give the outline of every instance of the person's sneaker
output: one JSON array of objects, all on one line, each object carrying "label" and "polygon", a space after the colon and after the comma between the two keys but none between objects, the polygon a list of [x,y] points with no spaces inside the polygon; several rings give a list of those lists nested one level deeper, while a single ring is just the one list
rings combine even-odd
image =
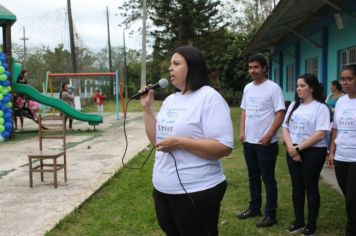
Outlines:
[{"label": "person's sneaker", "polygon": [[256,223],[256,227],[269,227],[277,223],[277,221],[275,217],[274,217],[267,216],[263,218],[260,222]]},{"label": "person's sneaker", "polygon": [[304,223],[300,223],[294,222],[287,228],[287,232],[288,232],[292,234],[302,231],[304,228]]},{"label": "person's sneaker", "polygon": [[262,216],[262,214],[260,210],[247,209],[246,211],[245,209],[245,211],[241,213],[236,215],[237,218],[240,219],[245,219],[254,217],[258,216]]},{"label": "person's sneaker", "polygon": [[313,236],[316,230],[316,227],[308,224],[304,227],[302,234],[302,235],[307,236]]}]

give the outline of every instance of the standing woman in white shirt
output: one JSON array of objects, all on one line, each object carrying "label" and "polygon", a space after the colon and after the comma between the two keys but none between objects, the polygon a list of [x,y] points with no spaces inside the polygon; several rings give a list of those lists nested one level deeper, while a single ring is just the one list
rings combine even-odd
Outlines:
[{"label": "standing woman in white shirt", "polygon": [[[320,175],[327,153],[327,148],[326,133],[330,128],[330,114],[328,108],[324,103],[321,86],[317,78],[311,74],[306,74],[299,77],[297,81],[297,90],[295,96],[295,101],[290,105],[284,120],[282,132],[283,137],[287,150],[287,161],[292,183],[292,199],[294,210],[294,222],[288,227],[287,231],[291,233],[295,233],[302,230],[304,235],[314,235],[316,228],[316,223],[320,206],[320,198],[318,185]],[[306,224],[304,218],[304,213],[305,193],[307,197],[308,214]]]},{"label": "standing woman in white shirt", "polygon": [[213,236],[218,235],[218,221],[221,201],[225,193],[227,185],[220,160],[221,158],[230,154],[233,147],[233,130],[229,107],[221,95],[209,85],[208,72],[206,63],[200,51],[193,47],[183,46],[175,49],[172,54],[169,70],[171,82],[178,92],[172,94],[165,99],[156,118],[153,109],[154,91],[150,90],[147,94],[141,96],[141,104],[143,108],[146,133],[151,143],[156,149],[155,162],[153,172],[153,195],[158,222],[163,231],[168,235],[208,235]]},{"label": "standing woman in white shirt", "polygon": [[346,234],[347,236],[356,235],[356,65],[347,65],[342,69],[340,82],[343,90],[346,94],[337,101],[334,113],[334,120],[331,135],[328,163],[329,166],[335,166],[336,177],[339,185],[344,195],[346,208],[347,217]]}]

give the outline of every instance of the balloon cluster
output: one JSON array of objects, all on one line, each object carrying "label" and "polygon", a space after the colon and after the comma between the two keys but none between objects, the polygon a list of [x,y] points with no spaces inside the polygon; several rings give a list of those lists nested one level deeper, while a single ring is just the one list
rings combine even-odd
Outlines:
[{"label": "balloon cluster", "polygon": [[13,126],[12,119],[12,101],[11,103],[12,98],[11,91],[10,82],[8,79],[10,75],[8,63],[7,65],[6,60],[6,56],[2,51],[0,54],[0,142],[1,142],[10,137],[12,130],[12,124]]}]

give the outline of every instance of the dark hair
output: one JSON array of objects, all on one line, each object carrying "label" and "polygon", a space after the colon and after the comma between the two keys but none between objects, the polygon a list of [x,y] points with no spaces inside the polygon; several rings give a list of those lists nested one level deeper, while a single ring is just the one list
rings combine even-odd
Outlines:
[{"label": "dark hair", "polygon": [[342,89],[341,85],[338,80],[335,80],[331,81],[331,84],[335,86],[337,89],[337,90],[342,91]]},{"label": "dark hair", "polygon": [[188,90],[196,91],[197,90],[206,85],[209,85],[209,81],[208,70],[206,62],[201,53],[197,48],[189,46],[183,46],[176,48],[171,54],[177,53],[184,57],[185,58],[188,68],[187,76],[186,81],[186,86],[183,92],[184,93]]},{"label": "dark hair", "polygon": [[63,82],[61,85],[61,90],[59,94],[59,98],[62,99],[62,93],[64,89],[64,88],[68,83],[67,82]]},{"label": "dark hair", "polygon": [[27,70],[22,70],[18,76],[17,79],[17,83],[20,79],[21,80],[25,77],[25,73],[29,71]]},{"label": "dark hair", "polygon": [[[321,103],[325,103],[325,100],[323,95],[322,86],[315,75],[306,73],[308,74],[299,75],[298,79],[303,79],[305,82],[307,84],[313,89],[312,94],[313,99],[316,100]],[[301,103],[302,102],[297,93],[296,91],[295,93],[295,103],[288,117],[287,122],[289,122],[292,115],[294,111],[298,108]]]},{"label": "dark hair", "polygon": [[263,55],[259,53],[257,54],[256,54],[249,56],[248,61],[248,63],[253,62],[258,62],[261,66],[262,67],[266,67],[267,65],[267,61],[264,55]]},{"label": "dark hair", "polygon": [[356,75],[356,64],[351,64],[343,66],[342,71],[346,70],[350,70],[353,74],[355,77]]}]

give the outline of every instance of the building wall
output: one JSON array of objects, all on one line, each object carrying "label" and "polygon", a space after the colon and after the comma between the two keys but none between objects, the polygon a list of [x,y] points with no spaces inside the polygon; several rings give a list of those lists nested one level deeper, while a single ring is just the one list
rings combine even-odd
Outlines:
[{"label": "building wall", "polygon": [[[329,16],[324,22],[331,22],[327,26],[327,63],[326,78],[322,78],[323,76],[322,70],[323,70],[322,64],[323,58],[322,53],[322,49],[315,46],[305,40],[297,39],[297,43],[299,41],[300,45],[299,58],[295,58],[296,53],[295,48],[295,42],[292,46],[291,42],[287,42],[280,44],[279,48],[276,48],[272,56],[271,70],[272,80],[275,81],[274,74],[274,68],[280,68],[280,53],[283,53],[283,73],[280,78],[285,99],[290,101],[294,100],[294,92],[286,92],[287,84],[287,65],[294,63],[299,59],[299,75],[306,73],[306,60],[313,58],[318,58],[318,79],[324,86],[326,95],[330,92],[330,83],[331,81],[339,78],[340,69],[339,56],[339,51],[347,48],[356,47],[356,18],[348,15],[344,13],[342,17],[344,28],[342,29],[338,29],[333,18],[335,16]],[[310,26],[321,30],[310,34],[302,33],[306,37],[322,45],[322,29],[318,26]],[[356,9],[353,14],[356,15]]]},{"label": "building wall", "polygon": [[356,46],[356,19],[349,16],[345,15],[343,16],[344,28],[342,29],[337,29],[336,24],[331,25],[329,28],[329,41],[328,62],[329,66],[328,71],[329,82],[339,78],[340,69],[339,66],[339,52],[340,50]]}]

